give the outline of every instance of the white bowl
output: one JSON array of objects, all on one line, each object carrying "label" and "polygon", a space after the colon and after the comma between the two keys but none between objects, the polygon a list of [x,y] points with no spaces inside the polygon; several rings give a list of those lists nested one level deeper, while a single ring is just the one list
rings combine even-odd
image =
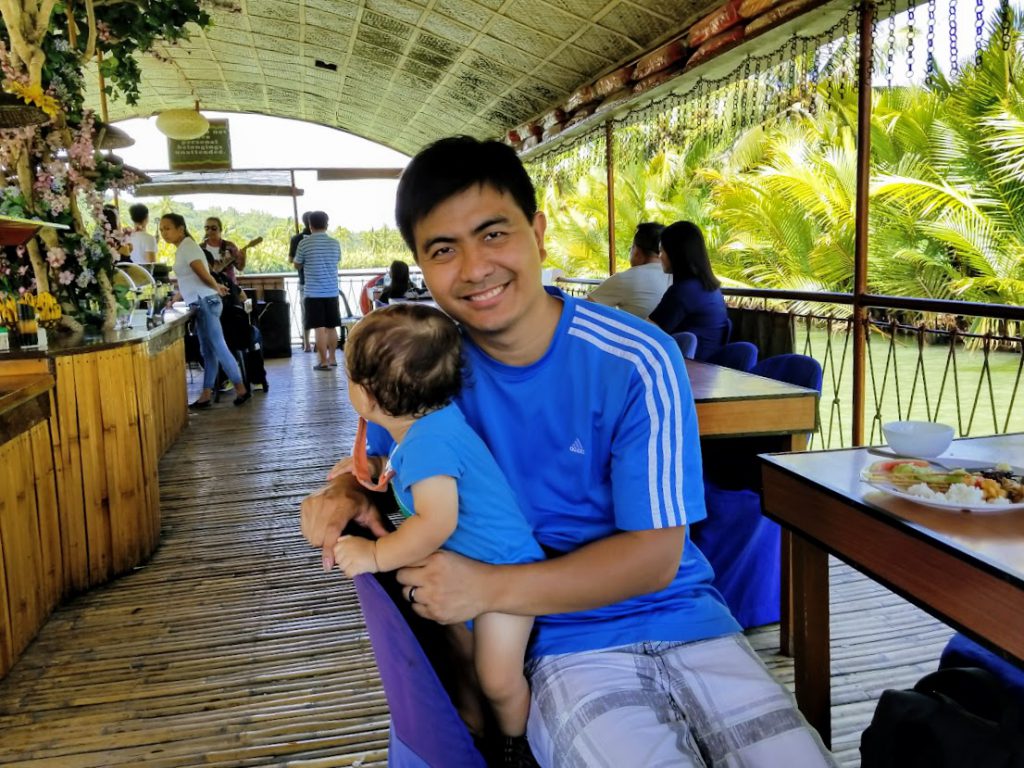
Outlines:
[{"label": "white bowl", "polygon": [[954,434],[953,427],[939,423],[924,421],[894,421],[883,425],[882,430],[888,444],[895,453],[914,457],[934,457],[940,455],[950,447]]}]

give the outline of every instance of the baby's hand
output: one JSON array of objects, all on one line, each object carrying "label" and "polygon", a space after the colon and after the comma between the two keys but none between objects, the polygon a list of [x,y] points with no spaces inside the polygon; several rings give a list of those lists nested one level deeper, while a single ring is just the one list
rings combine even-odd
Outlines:
[{"label": "baby's hand", "polygon": [[378,571],[375,555],[375,542],[355,536],[341,536],[334,547],[334,559],[338,566],[347,576],[352,577],[362,573],[374,573]]}]

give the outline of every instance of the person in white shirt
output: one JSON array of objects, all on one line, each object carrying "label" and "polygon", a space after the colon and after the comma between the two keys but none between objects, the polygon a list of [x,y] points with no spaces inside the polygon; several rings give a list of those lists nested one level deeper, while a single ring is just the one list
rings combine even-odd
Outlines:
[{"label": "person in white shirt", "polygon": [[131,260],[135,263],[151,263],[155,261],[157,246],[155,237],[147,232],[149,214],[148,207],[140,203],[130,205],[129,214],[134,226],[130,237],[131,249]]},{"label": "person in white shirt", "polygon": [[671,276],[664,274],[659,257],[659,241],[663,225],[646,221],[638,225],[630,251],[630,269],[611,276],[589,294],[588,298],[592,301],[621,309],[646,320],[662,298],[671,283]]}]

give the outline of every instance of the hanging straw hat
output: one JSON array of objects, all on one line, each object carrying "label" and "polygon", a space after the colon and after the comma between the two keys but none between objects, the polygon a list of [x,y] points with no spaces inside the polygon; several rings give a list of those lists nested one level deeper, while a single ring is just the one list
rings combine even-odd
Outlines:
[{"label": "hanging straw hat", "polygon": [[101,150],[110,150],[126,148],[135,144],[135,140],[124,131],[112,125],[97,121],[94,125],[94,148]]},{"label": "hanging straw hat", "polygon": [[47,123],[50,119],[44,111],[33,105],[26,103],[16,96],[0,91],[0,129],[10,129]]}]

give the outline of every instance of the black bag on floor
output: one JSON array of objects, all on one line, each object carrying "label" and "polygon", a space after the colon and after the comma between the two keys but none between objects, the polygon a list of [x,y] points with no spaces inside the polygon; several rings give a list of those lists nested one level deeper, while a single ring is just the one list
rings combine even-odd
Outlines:
[{"label": "black bag on floor", "polygon": [[862,735],[860,749],[863,768],[1024,768],[1024,728],[1017,705],[998,678],[984,669],[963,667],[943,669],[922,678],[912,690],[886,690],[882,694],[871,723]]},{"label": "black bag on floor", "polygon": [[252,345],[242,353],[249,385],[261,386],[264,392],[269,390],[262,349],[262,337],[258,328],[253,325],[252,330]]}]

